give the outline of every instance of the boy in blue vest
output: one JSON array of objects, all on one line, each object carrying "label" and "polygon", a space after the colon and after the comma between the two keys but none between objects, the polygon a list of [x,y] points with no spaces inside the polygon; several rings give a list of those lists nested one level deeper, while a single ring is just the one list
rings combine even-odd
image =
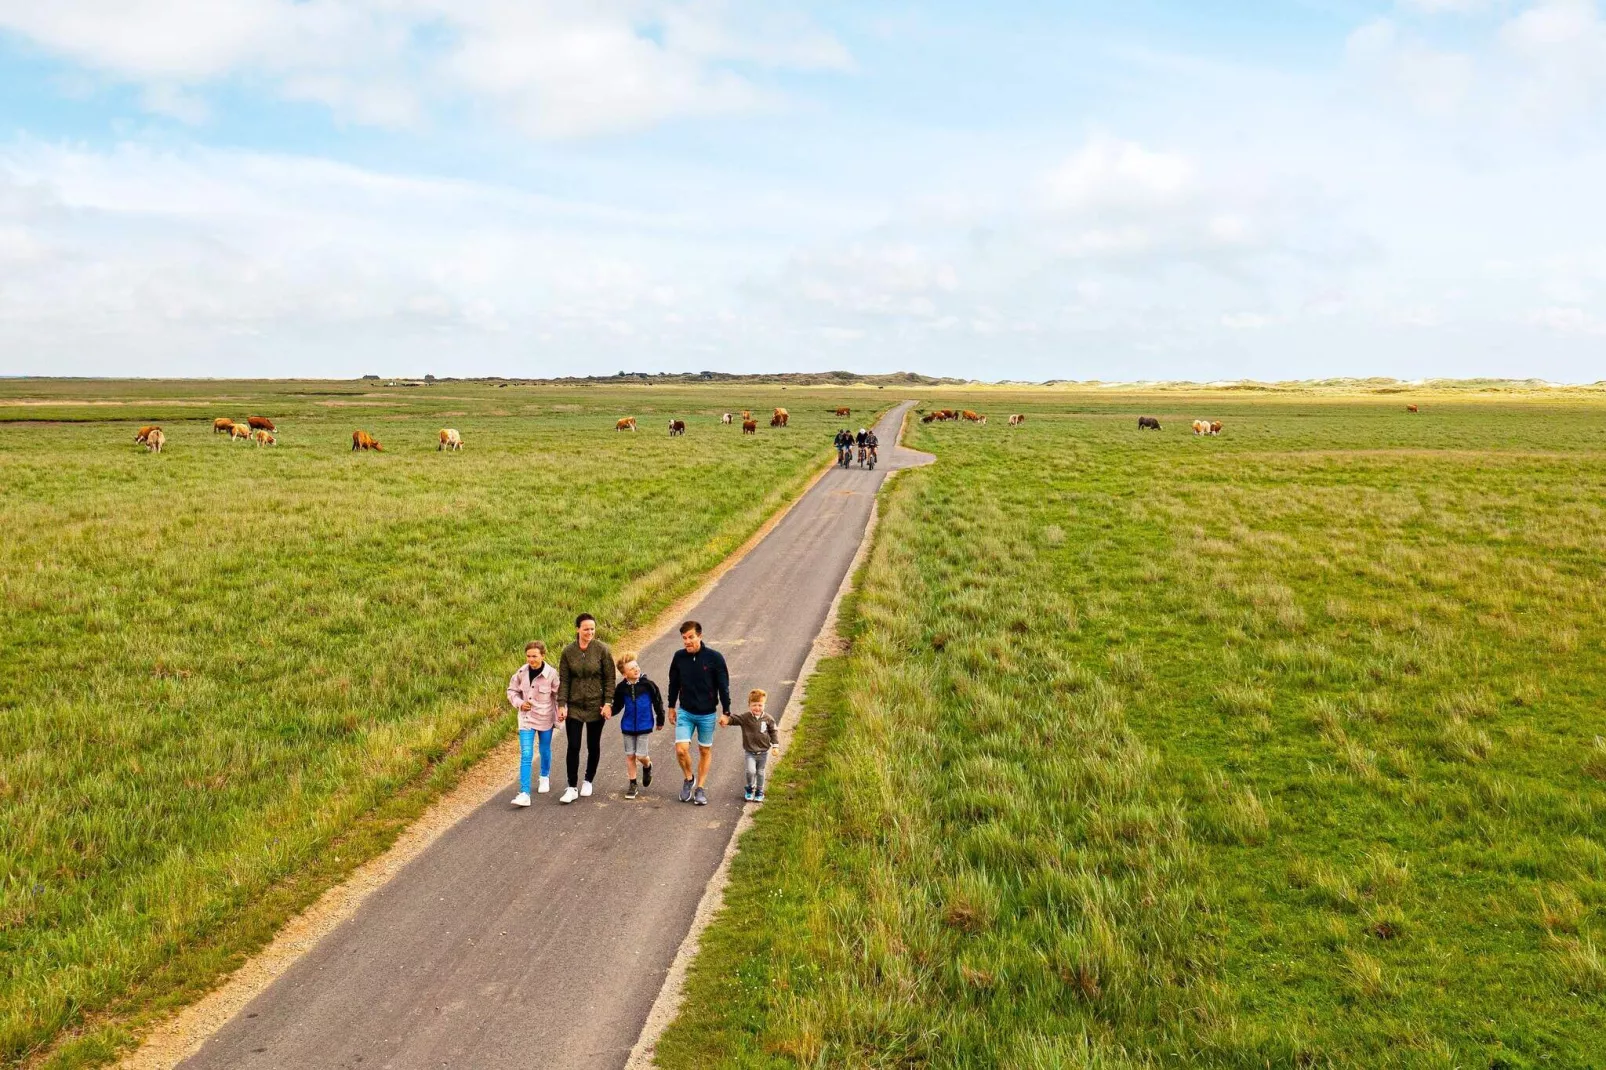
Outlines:
[{"label": "boy in blue vest", "polygon": [[651,733],[664,727],[665,709],[659,687],[642,674],[634,652],[624,652],[617,658],[616,665],[622,678],[616,686],[612,708],[619,721],[623,735],[629,783],[625,795],[625,799],[635,799],[639,795],[637,776],[639,763],[642,787],[650,786],[652,774],[649,746]]}]

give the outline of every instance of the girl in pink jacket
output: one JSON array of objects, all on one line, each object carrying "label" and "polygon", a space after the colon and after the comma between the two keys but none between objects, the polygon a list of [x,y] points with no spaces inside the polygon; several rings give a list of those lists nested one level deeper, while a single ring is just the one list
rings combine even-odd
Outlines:
[{"label": "girl in pink jacket", "polygon": [[520,792],[512,801],[512,805],[527,808],[531,803],[530,791],[533,753],[538,740],[540,757],[539,794],[550,791],[551,741],[558,714],[557,694],[559,675],[554,667],[545,663],[546,648],[543,642],[536,640],[525,645],[526,664],[515,671],[507,687],[507,697],[517,713],[520,745]]}]

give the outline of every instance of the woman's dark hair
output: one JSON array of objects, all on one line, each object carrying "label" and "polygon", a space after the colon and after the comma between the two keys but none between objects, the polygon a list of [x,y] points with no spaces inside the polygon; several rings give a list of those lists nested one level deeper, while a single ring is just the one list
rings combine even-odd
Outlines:
[{"label": "woman's dark hair", "polygon": [[594,615],[587,613],[581,613],[575,620],[574,626],[577,630],[585,621],[595,621]]}]

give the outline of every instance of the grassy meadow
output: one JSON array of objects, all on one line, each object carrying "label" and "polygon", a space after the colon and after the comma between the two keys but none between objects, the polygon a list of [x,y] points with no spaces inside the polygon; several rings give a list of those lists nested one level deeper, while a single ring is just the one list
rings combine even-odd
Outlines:
[{"label": "grassy meadow", "polygon": [[[881,527],[845,620],[853,647],[814,678],[798,735],[734,867],[725,908],[703,940],[683,1015],[660,1043],[660,1065],[768,1067],[1602,1067],[1606,1052],[1606,396],[1454,395],[1374,399],[1315,394],[935,393],[926,404],[986,407],[989,426],[911,425],[910,444],[937,454],[937,465],[900,475],[884,497]],[[1225,422],[1221,438],[1194,438],[1185,427],[1196,416]],[[1164,432],[1138,432],[1137,414],[1158,415]],[[1021,429],[1003,426],[1009,410],[1028,414]]]},{"label": "grassy meadow", "polygon": [[[468,763],[513,730],[500,692],[530,637],[561,647],[578,610],[595,612],[608,638],[646,622],[752,533],[829,458],[836,402],[866,410],[889,395],[863,390],[507,386],[453,383],[389,388],[373,383],[109,382],[0,380],[0,607],[0,1062],[76,1066],[108,1059],[152,1013],[195,996],[322,889],[379,849]],[[280,445],[264,449],[211,434],[213,417],[272,417]],[[757,437],[717,425],[719,411],[747,406],[766,417]],[[146,421],[165,427],[167,451],[151,456],[131,440]],[[352,454],[350,432],[359,426],[377,435],[386,452]],[[460,429],[464,451],[436,453],[437,428]],[[775,403],[791,409],[792,427],[771,432],[766,415]],[[614,433],[616,417],[639,416],[639,434]],[[689,421],[685,438],[666,436],[670,416]]]}]

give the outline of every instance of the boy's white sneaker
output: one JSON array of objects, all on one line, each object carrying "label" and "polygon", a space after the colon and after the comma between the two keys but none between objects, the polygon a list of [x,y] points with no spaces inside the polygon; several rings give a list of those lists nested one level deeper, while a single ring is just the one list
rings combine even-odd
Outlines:
[{"label": "boy's white sneaker", "polygon": [[580,795],[583,797],[590,797],[593,793],[593,784],[589,781],[583,781],[580,790]]},{"label": "boy's white sneaker", "polygon": [[512,799],[512,805],[516,807],[527,807],[531,805],[531,798],[528,792],[520,792]]},{"label": "boy's white sneaker", "polygon": [[546,776],[541,776],[538,783],[537,792],[543,794],[550,792],[550,778]]},{"label": "boy's white sneaker", "polygon": [[567,804],[574,802],[580,795],[574,787],[568,787],[560,797],[560,803]]}]

